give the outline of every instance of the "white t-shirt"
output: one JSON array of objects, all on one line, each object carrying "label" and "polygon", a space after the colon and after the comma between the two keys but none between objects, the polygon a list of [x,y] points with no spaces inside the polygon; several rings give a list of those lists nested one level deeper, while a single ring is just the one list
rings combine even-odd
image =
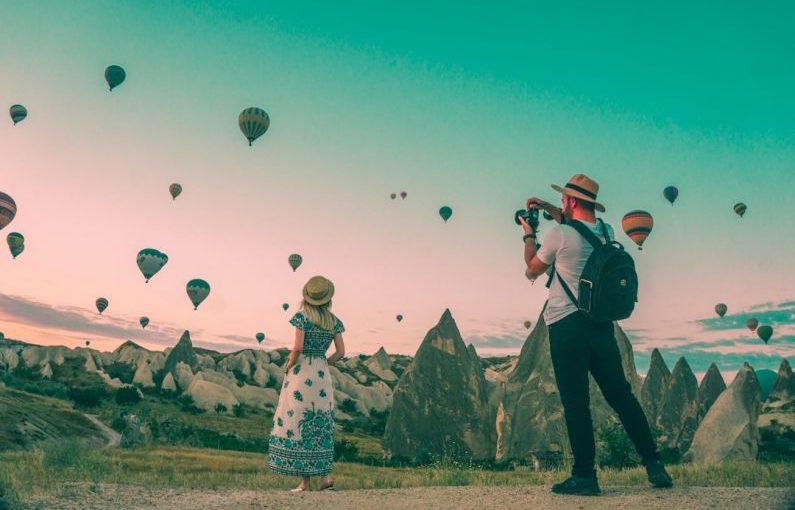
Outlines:
[{"label": "white t-shirt", "polygon": [[[562,277],[576,299],[578,296],[579,278],[589,257],[593,251],[591,244],[578,232],[571,226],[563,224],[556,224],[546,232],[542,240],[541,247],[537,253],[538,260],[551,266],[554,262],[556,272]],[[568,296],[560,283],[556,275],[550,287],[548,302],[544,312],[544,319],[547,325],[554,323],[575,312],[577,308]],[[580,222],[593,231],[600,240],[604,241],[599,223]],[[613,229],[609,224],[604,223],[611,240],[615,239]]]}]

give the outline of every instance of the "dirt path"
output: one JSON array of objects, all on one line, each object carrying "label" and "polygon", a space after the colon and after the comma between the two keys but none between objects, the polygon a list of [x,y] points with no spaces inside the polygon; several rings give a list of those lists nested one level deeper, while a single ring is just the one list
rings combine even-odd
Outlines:
[{"label": "dirt path", "polygon": [[113,446],[119,446],[121,438],[121,434],[120,434],[103,423],[94,415],[84,414],[84,416],[97,426],[107,439],[107,443],[105,446],[105,448]]},{"label": "dirt path", "polygon": [[328,510],[492,510],[524,510],[529,509],[562,510],[566,509],[581,510],[599,509],[622,510],[638,509],[651,510],[732,510],[736,509],[791,510],[795,507],[795,489],[777,488],[680,488],[664,490],[630,487],[603,487],[603,495],[589,498],[551,495],[547,487],[446,487],[318,492],[295,494],[285,491],[156,489],[144,487],[81,484],[63,487],[61,497],[26,501],[31,509],[48,509],[79,510],[98,509],[129,510],[158,508],[175,510],[216,509],[250,510],[259,509],[287,510],[313,508]]}]

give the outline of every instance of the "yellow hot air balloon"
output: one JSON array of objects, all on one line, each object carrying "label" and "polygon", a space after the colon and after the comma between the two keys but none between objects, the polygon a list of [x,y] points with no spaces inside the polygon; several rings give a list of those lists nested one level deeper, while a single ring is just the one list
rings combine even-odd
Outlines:
[{"label": "yellow hot air balloon", "polygon": [[268,130],[270,122],[269,116],[263,109],[255,107],[251,107],[243,110],[240,114],[238,120],[239,126],[241,130],[251,146],[253,141],[260,137]]},{"label": "yellow hot air balloon", "polygon": [[653,218],[650,213],[640,210],[635,210],[625,214],[622,220],[622,228],[630,239],[637,244],[639,250],[642,250],[642,245],[648,237],[653,227]]}]

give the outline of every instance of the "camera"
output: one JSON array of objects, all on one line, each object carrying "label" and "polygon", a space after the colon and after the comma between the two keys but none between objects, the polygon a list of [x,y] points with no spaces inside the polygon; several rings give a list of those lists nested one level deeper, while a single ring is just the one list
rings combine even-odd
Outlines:
[{"label": "camera", "polygon": [[523,218],[534,230],[538,230],[539,220],[539,210],[534,208],[532,209],[521,209],[516,211],[514,219],[517,225],[521,225],[520,218]]}]

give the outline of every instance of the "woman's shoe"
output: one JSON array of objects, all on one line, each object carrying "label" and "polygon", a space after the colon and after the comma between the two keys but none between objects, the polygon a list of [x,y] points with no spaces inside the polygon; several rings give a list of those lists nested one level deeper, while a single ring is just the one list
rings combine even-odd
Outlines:
[{"label": "woman's shoe", "polygon": [[304,487],[300,486],[290,490],[290,492],[295,493],[296,493],[308,491],[311,489]]},{"label": "woman's shoe", "polygon": [[320,490],[336,490],[334,482],[332,482],[328,484],[327,483],[323,483],[320,488]]}]

